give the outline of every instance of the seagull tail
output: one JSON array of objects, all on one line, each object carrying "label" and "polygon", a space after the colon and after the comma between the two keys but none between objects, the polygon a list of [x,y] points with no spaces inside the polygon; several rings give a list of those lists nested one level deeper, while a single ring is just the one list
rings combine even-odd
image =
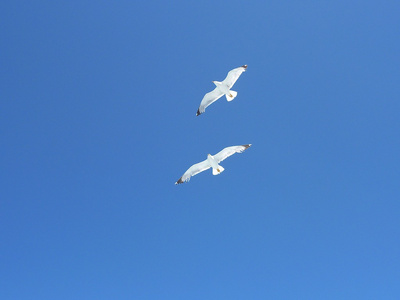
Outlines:
[{"label": "seagull tail", "polygon": [[212,170],[212,174],[215,175],[217,175],[223,172],[224,170],[225,169],[221,166],[217,166],[219,167],[216,169],[213,168]]},{"label": "seagull tail", "polygon": [[227,93],[226,96],[227,101],[231,101],[237,96],[237,92],[235,91],[230,90],[228,95]]}]

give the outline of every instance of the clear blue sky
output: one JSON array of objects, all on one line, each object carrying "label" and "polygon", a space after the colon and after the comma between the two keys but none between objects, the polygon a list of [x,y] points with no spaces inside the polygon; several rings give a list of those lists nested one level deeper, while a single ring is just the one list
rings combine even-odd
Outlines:
[{"label": "clear blue sky", "polygon": [[[6,1],[0,4],[1,62],[0,101],[0,299],[377,299],[400,299],[400,38],[400,2],[394,1],[206,1]],[[173,185],[188,167],[225,147],[253,143],[250,149],[223,162],[225,173],[213,177],[210,171],[199,174],[186,184]],[[234,86],[239,96],[230,103],[221,98],[199,117],[194,116],[203,95],[214,87],[212,80],[223,80],[229,70],[245,64],[249,67]]]}]

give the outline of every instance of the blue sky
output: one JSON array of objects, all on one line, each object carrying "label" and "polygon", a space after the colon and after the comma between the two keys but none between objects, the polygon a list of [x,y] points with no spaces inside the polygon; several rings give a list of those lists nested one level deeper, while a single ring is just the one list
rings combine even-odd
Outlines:
[{"label": "blue sky", "polygon": [[[10,1],[0,4],[1,23],[0,150],[0,299],[398,299],[400,295],[400,186],[399,155],[400,3],[396,1],[206,1],[57,1]],[[228,146],[252,143],[251,148],[224,161],[225,173],[213,177],[209,170],[194,177],[189,183],[177,186],[173,183],[193,164]],[[229,70],[245,64],[249,67],[234,86],[239,95],[233,102],[219,100],[198,117],[194,116],[203,95],[214,87],[212,80],[223,80]]]}]

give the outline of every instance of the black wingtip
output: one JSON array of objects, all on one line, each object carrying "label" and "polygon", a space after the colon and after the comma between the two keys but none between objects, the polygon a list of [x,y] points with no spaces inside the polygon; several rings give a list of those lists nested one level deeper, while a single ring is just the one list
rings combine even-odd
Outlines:
[{"label": "black wingtip", "polygon": [[246,148],[245,149],[245,150],[249,148],[252,144],[245,144],[247,145],[241,145]]},{"label": "black wingtip", "polygon": [[199,116],[201,113],[199,108],[196,114],[196,116]]},{"label": "black wingtip", "polygon": [[247,65],[245,65],[241,66],[245,69],[247,69]]},{"label": "black wingtip", "polygon": [[179,184],[183,183],[182,178],[182,177],[174,184]]}]

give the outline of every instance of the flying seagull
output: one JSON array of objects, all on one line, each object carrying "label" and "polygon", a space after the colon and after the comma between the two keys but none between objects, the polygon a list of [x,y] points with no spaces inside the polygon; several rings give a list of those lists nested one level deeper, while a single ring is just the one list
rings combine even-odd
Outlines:
[{"label": "flying seagull", "polygon": [[234,69],[228,72],[227,77],[222,82],[214,81],[212,82],[217,86],[214,90],[206,94],[205,95],[202,100],[197,112],[197,116],[205,112],[206,107],[207,107],[224,95],[226,96],[227,101],[231,101],[237,96],[237,92],[230,90],[238,79],[241,74],[247,69],[247,64],[242,66]]},{"label": "flying seagull", "polygon": [[233,146],[224,148],[224,149],[215,155],[208,154],[207,159],[199,163],[192,165],[175,184],[180,184],[189,181],[191,176],[193,176],[197,174],[210,168],[212,168],[212,174],[217,175],[223,172],[224,168],[218,164],[228,157],[236,153],[241,153],[245,150],[251,146],[251,144],[247,144],[245,145]]}]

